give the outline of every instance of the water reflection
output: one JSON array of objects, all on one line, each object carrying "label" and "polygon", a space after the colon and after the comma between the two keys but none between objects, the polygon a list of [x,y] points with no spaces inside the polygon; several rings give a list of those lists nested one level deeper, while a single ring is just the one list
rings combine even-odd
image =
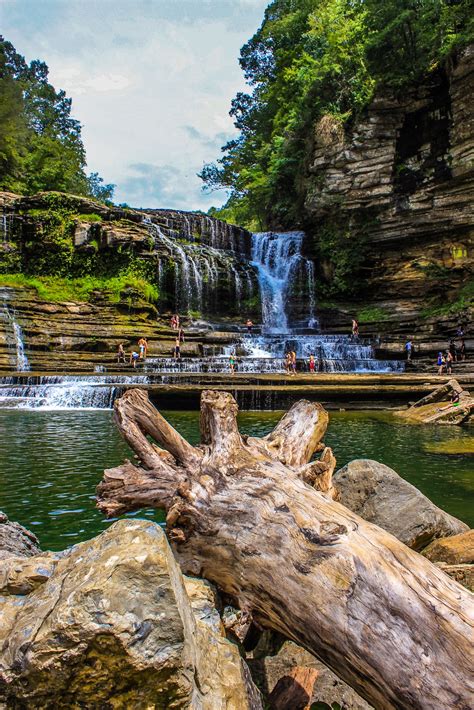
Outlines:
[{"label": "water reflection", "polygon": [[[46,411],[0,410],[0,509],[35,532],[44,548],[58,549],[93,536],[109,524],[95,508],[94,492],[104,468],[113,467],[132,454],[118,434],[109,411]],[[424,450],[426,443],[471,438],[468,430],[455,427],[431,427],[409,426],[387,415],[378,413],[343,412],[332,414],[325,442],[333,447],[340,466],[354,458],[373,458],[391,466],[431,498],[436,504],[474,526],[473,492],[474,486],[474,460],[466,456],[455,457],[429,453]],[[277,412],[243,412],[238,416],[242,433],[260,436],[268,433],[282,414]],[[163,412],[169,420],[192,444],[199,440],[199,412]],[[162,513],[155,511],[142,511],[136,515],[162,521]]]}]

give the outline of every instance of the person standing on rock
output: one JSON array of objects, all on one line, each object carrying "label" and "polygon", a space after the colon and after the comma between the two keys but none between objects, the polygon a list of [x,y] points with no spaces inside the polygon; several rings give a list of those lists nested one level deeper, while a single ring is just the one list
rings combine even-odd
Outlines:
[{"label": "person standing on rock", "polygon": [[443,374],[443,370],[446,364],[444,356],[443,356],[442,352],[438,352],[437,362],[438,370],[438,374],[441,375]]},{"label": "person standing on rock", "polygon": [[413,345],[413,341],[410,339],[406,342],[405,347],[407,361],[411,361],[412,359]]},{"label": "person standing on rock", "polygon": [[314,374],[315,370],[316,363],[314,354],[311,354],[309,358],[309,371]]},{"label": "person standing on rock", "polygon": [[454,358],[450,350],[446,350],[446,373],[448,374],[452,374],[452,366],[454,359]]},{"label": "person standing on rock", "polygon": [[292,372],[291,373],[292,375],[296,375],[296,367],[297,363],[296,358],[296,353],[293,349],[290,354],[291,358],[291,368]]},{"label": "person standing on rock", "polygon": [[181,359],[180,348],[180,341],[179,334],[176,338],[175,342],[174,353],[174,357],[176,360],[180,360]]},{"label": "person standing on rock", "polygon": [[460,357],[458,358],[462,361],[465,361],[466,359],[466,349],[465,340],[463,339],[461,339],[460,347],[459,349],[459,353]]},{"label": "person standing on rock", "polygon": [[132,351],[130,354],[130,364],[132,364],[134,369],[135,367],[136,369],[136,363],[138,362],[139,358],[139,353],[135,351]]},{"label": "person standing on rock", "polygon": [[138,341],[139,352],[139,356],[141,360],[145,360],[146,358],[147,342],[142,336]]},{"label": "person standing on rock", "polygon": [[126,361],[125,351],[122,343],[120,343],[118,347],[117,358],[117,362],[120,363],[125,363]]},{"label": "person standing on rock", "polygon": [[355,318],[353,319],[352,320],[352,337],[354,338],[358,338],[359,334],[359,326],[358,322]]},{"label": "person standing on rock", "polygon": [[233,375],[235,372],[235,354],[233,353],[232,352],[229,358],[229,363],[230,373]]},{"label": "person standing on rock", "polygon": [[183,327],[181,326],[179,329],[178,334],[179,332],[179,339],[181,343],[185,341],[185,336]]},{"label": "person standing on rock", "polygon": [[253,325],[254,325],[251,319],[249,319],[246,321],[246,325],[248,334],[251,334],[252,332]]}]

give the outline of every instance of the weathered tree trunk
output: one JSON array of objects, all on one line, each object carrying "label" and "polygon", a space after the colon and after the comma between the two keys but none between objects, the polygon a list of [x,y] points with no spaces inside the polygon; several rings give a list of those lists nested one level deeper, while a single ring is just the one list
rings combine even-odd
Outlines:
[{"label": "weathered tree trunk", "polygon": [[[261,439],[241,436],[236,423],[237,405],[229,393],[204,391],[201,401],[202,446],[193,448],[154,409],[143,390],[129,390],[115,405],[117,423],[124,437],[140,458],[140,467],[127,462],[123,466],[106,471],[98,490],[98,507],[110,516],[149,505],[167,510],[167,532],[184,571],[208,578],[227,594],[261,626],[274,629],[312,652],[377,708],[470,709],[473,689],[470,685],[473,607],[471,595],[429,562],[378,527],[369,524],[332,499],[331,475],[336,461],[327,448],[319,462],[309,463],[326,430],[328,415],[321,406],[300,400],[283,418],[271,434]],[[152,445],[144,434],[150,434],[169,454]],[[316,490],[320,482],[326,494]]]}]

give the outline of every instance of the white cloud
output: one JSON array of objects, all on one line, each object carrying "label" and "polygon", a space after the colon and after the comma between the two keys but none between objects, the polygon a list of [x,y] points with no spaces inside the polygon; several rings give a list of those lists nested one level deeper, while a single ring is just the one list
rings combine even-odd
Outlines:
[{"label": "white cloud", "polygon": [[[28,60],[39,57],[49,65],[51,82],[73,98],[73,115],[81,121],[90,170],[99,172],[106,181],[117,184],[116,201],[148,206],[204,209],[225,199],[225,193],[210,195],[202,194],[196,174],[204,163],[220,157],[220,146],[236,133],[228,113],[232,97],[245,86],[238,62],[239,50],[261,23],[266,0],[103,0],[96,2],[85,0],[10,0],[0,5],[2,32]],[[153,170],[144,173],[144,165],[153,166]]]}]

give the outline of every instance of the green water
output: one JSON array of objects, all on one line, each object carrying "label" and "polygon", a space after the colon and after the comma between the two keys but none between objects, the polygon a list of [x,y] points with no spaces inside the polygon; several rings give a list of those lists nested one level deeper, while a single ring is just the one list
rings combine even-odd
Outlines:
[{"label": "green water", "polygon": [[[104,468],[116,466],[131,453],[116,431],[110,411],[54,411],[0,410],[0,508],[13,520],[18,521],[37,534],[43,548],[56,550],[89,538],[101,531],[109,524],[95,508],[94,493]],[[455,427],[432,427],[410,426],[384,413],[340,412],[332,414],[325,442],[333,448],[340,466],[354,458],[373,458],[392,467],[445,510],[474,526],[474,458],[466,456],[451,456],[427,453],[423,448],[431,443],[471,438],[472,431]],[[282,414],[277,412],[244,412],[239,415],[241,432],[262,436],[272,428]],[[170,422],[192,443],[198,442],[198,412],[162,412]],[[160,512],[141,511],[135,515],[161,521]]]}]

